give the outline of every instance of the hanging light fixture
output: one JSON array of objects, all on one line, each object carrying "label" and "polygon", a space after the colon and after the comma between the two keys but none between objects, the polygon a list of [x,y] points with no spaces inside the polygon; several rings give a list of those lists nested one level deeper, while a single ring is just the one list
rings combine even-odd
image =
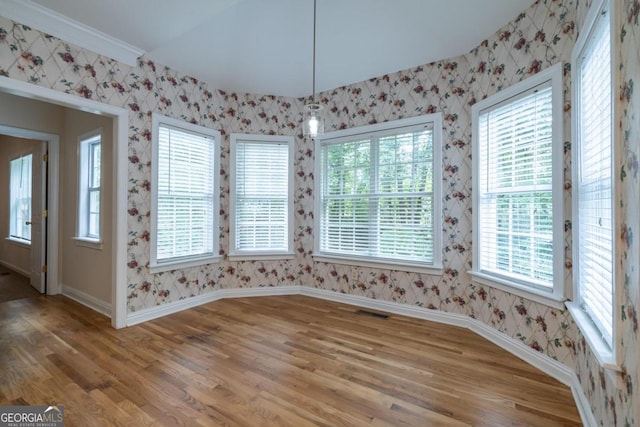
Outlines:
[{"label": "hanging light fixture", "polygon": [[318,0],[314,0],[313,5],[313,66],[312,89],[312,94],[311,103],[307,103],[304,107],[304,114],[303,135],[313,139],[324,133],[324,119],[322,113],[323,108],[320,104],[315,102],[316,65],[316,8],[317,10],[316,1]]}]

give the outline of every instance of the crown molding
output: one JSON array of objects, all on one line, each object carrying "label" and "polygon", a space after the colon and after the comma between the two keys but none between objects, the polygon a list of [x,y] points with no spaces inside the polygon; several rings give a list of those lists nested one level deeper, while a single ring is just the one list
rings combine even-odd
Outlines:
[{"label": "crown molding", "polygon": [[59,38],[65,41],[132,66],[137,65],[137,60],[145,51],[88,26],[29,0],[3,0],[0,4],[0,15],[43,32]]}]

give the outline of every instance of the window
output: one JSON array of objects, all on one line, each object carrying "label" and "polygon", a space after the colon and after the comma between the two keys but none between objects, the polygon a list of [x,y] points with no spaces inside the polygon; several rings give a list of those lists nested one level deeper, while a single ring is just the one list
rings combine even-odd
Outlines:
[{"label": "window", "polygon": [[574,304],[567,304],[576,322],[589,342],[600,363],[606,366],[616,365],[614,350],[615,346],[615,306],[614,248],[613,157],[613,125],[610,19],[608,1],[601,1],[594,4],[573,53],[576,73],[573,84],[574,94],[574,129],[573,164],[574,198],[573,202],[574,270]]},{"label": "window", "polygon": [[32,192],[32,154],[28,154],[10,161],[10,215],[9,238],[27,244],[31,243]]},{"label": "window", "polygon": [[293,169],[292,165],[294,137],[232,134],[231,139],[231,207],[230,230],[230,258],[281,258],[285,256],[293,257]]},{"label": "window", "polygon": [[542,296],[543,302],[559,306],[564,297],[564,231],[563,210],[562,71],[561,63],[472,106],[473,122],[474,165],[473,212],[474,261],[472,273],[477,281],[534,299]]},{"label": "window", "polygon": [[318,211],[316,219],[316,258],[321,261],[348,263],[375,267],[398,268],[408,271],[439,273],[441,268],[441,174],[441,142],[442,122],[440,113],[400,120],[325,134],[316,144]]},{"label": "window", "polygon": [[219,150],[220,132],[155,114],[153,120],[152,206],[151,227],[151,272],[158,272],[201,265],[214,262],[219,259],[218,229],[219,203]]},{"label": "window", "polygon": [[79,137],[79,186],[78,209],[78,227],[76,240],[83,240],[93,242],[99,242],[101,237],[100,228],[101,184],[101,129],[97,130]]}]

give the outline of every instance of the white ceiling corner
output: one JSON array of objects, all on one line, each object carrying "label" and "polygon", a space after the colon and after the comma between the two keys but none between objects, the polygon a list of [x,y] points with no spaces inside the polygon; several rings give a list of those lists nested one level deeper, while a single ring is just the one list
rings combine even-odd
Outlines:
[{"label": "white ceiling corner", "polygon": [[48,34],[59,38],[65,41],[101,54],[132,66],[136,65],[138,57],[145,53],[142,49],[122,41],[110,35],[47,8],[30,0],[1,0],[0,5],[0,15]]},{"label": "white ceiling corner", "polygon": [[[135,65],[141,56],[208,83],[215,89],[295,97],[309,96],[312,90],[313,0],[126,0],[0,0],[0,15],[130,65]],[[533,0],[317,0],[317,18],[316,90],[320,92],[467,53],[533,4]]]}]

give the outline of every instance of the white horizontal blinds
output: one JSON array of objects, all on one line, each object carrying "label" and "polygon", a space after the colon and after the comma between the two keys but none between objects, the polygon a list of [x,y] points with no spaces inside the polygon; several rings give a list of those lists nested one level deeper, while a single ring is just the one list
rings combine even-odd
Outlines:
[{"label": "white horizontal blinds", "polygon": [[321,251],[329,253],[426,262],[433,262],[434,254],[433,203],[433,131],[422,126],[412,129],[397,129],[392,133],[387,132],[360,137],[356,135],[345,141],[328,143],[322,146],[321,160],[322,184]]},{"label": "white horizontal blinds", "polygon": [[31,219],[32,214],[31,210],[32,188],[32,155],[29,154],[10,161],[10,226],[9,233],[10,237],[28,242],[31,242],[31,226],[27,224]]},{"label": "white horizontal blinds", "polygon": [[157,242],[157,259],[159,263],[172,259],[213,254],[214,182],[214,141],[209,137],[162,124],[159,126],[158,145],[158,183]]},{"label": "white horizontal blinds", "polygon": [[578,185],[579,283],[581,302],[584,308],[599,329],[608,344],[612,346],[613,298],[613,235],[612,164],[611,89],[609,18],[601,15],[596,25],[592,37],[587,44],[580,65],[580,99],[578,124],[580,137],[579,144],[579,181]]},{"label": "white horizontal blinds", "polygon": [[433,262],[434,249],[433,210],[433,131],[422,130],[417,132],[412,132],[382,137],[378,141],[378,155],[377,186],[378,202],[376,238],[378,254],[395,258],[416,259]]},{"label": "white horizontal blinds", "polygon": [[89,162],[88,173],[88,185],[87,189],[88,193],[87,228],[87,237],[100,238],[100,189],[101,185],[100,181],[101,169],[101,140],[99,135],[88,142],[88,158]]},{"label": "white horizontal blinds", "polygon": [[288,205],[293,201],[289,201],[289,144],[283,143],[236,141],[236,179],[235,244],[236,250],[288,250]]},{"label": "white horizontal blinds", "polygon": [[321,224],[321,250],[327,252],[349,254],[369,254],[370,240],[370,211],[369,198],[371,194],[371,140],[366,139],[322,146],[322,166],[323,208]]},{"label": "white horizontal blinds", "polygon": [[548,83],[480,113],[479,137],[480,147],[480,210],[479,215],[480,235],[480,269],[530,285],[547,289],[553,289],[553,260],[552,159],[552,86]]}]

